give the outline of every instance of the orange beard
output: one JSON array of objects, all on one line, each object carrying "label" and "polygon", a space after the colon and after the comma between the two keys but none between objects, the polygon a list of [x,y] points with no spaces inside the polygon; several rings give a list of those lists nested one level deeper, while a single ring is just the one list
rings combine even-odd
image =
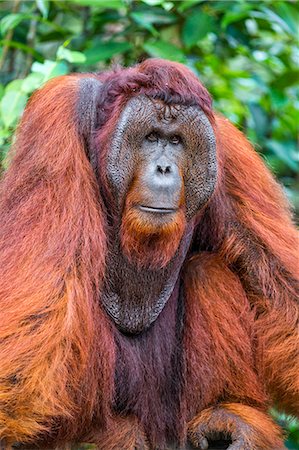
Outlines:
[{"label": "orange beard", "polygon": [[130,261],[134,262],[140,267],[147,267],[153,269],[164,268],[174,255],[179,246],[181,240],[186,227],[186,221],[183,209],[181,208],[169,218],[161,217],[153,217],[152,214],[143,212],[134,207],[137,203],[133,190],[127,197],[121,227],[121,242],[123,251]]}]

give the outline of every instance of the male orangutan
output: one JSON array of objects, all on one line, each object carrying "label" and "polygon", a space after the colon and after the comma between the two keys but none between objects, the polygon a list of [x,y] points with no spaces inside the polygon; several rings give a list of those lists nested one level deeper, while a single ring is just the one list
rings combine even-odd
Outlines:
[{"label": "male orangutan", "polygon": [[17,132],[13,158],[1,186],[0,282],[0,435],[3,447],[63,449],[75,442],[92,442],[101,450],[155,450],[192,448],[207,449],[223,439],[230,450],[278,450],[284,448],[281,432],[267,413],[271,404],[293,415],[299,411],[299,372],[298,301],[296,297],[297,239],[286,202],[279,187],[243,135],[227,120],[213,112],[209,94],[193,73],[180,64],[151,59],[131,68],[96,74],[69,75],[52,80],[32,96]]}]

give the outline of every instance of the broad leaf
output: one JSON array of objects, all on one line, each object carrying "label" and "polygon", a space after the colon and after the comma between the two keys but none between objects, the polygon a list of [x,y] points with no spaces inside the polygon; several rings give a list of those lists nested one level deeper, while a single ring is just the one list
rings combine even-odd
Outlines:
[{"label": "broad leaf", "polygon": [[68,3],[71,3],[83,6],[88,6],[92,7],[95,6],[104,8],[117,9],[124,7],[125,7],[125,5],[124,1],[120,0],[68,0]]},{"label": "broad leaf", "polygon": [[86,59],[86,64],[91,64],[89,65],[95,64],[100,61],[104,61],[108,60],[117,54],[121,54],[126,52],[132,48],[131,44],[127,42],[116,42],[111,41],[107,42],[102,42],[95,45],[89,49],[84,52]]},{"label": "broad leaf", "polygon": [[25,106],[27,99],[27,95],[20,91],[10,91],[6,92],[1,101],[0,107],[1,113],[1,117],[6,128],[8,128],[13,125],[14,125],[17,120],[20,116]]},{"label": "broad leaf", "polygon": [[157,9],[153,8],[154,9],[149,9],[144,11],[140,11],[132,13],[131,16],[138,24],[144,25],[145,23],[155,25],[161,25],[172,24],[177,22],[177,17],[176,15],[161,9]]},{"label": "broad leaf", "polygon": [[0,23],[0,30],[2,35],[4,36],[10,29],[14,29],[21,21],[32,18],[29,14],[25,14],[19,13],[17,14],[11,14],[4,16]]},{"label": "broad leaf", "polygon": [[39,73],[43,74],[44,77],[43,82],[44,82],[52,78],[60,75],[64,75],[68,73],[68,69],[66,63],[63,61],[56,62],[48,60],[46,60],[43,64],[35,62],[32,66],[32,72]]},{"label": "broad leaf", "polygon": [[288,167],[297,173],[299,169],[299,165],[298,156],[296,149],[296,144],[291,142],[283,142],[272,140],[268,140],[266,144],[268,148],[270,148],[273,152],[278,158],[286,163]]},{"label": "broad leaf", "polygon": [[68,49],[63,46],[58,47],[57,55],[57,59],[60,60],[66,60],[71,63],[80,64],[84,63],[86,61],[86,57],[83,53],[76,51],[72,51]]},{"label": "broad leaf", "polygon": [[144,43],[143,47],[146,52],[151,56],[161,58],[168,59],[181,62],[185,62],[186,59],[184,54],[182,50],[175,46],[166,42],[162,41],[157,41],[153,42],[148,42]]},{"label": "broad leaf", "polygon": [[36,0],[36,3],[39,10],[42,14],[43,17],[46,18],[48,17],[49,10],[50,4],[49,0]]},{"label": "broad leaf", "polygon": [[39,88],[43,83],[44,77],[41,73],[30,73],[22,82],[21,88],[23,92],[28,93],[28,94]]},{"label": "broad leaf", "polygon": [[5,93],[9,92],[10,91],[17,91],[22,90],[22,86],[23,80],[20,79],[16,79],[7,84],[5,89]]},{"label": "broad leaf", "polygon": [[183,41],[187,48],[190,48],[198,43],[202,39],[210,32],[214,30],[214,22],[210,15],[208,15],[199,10],[195,13],[189,15],[185,23],[182,31],[182,35]]}]

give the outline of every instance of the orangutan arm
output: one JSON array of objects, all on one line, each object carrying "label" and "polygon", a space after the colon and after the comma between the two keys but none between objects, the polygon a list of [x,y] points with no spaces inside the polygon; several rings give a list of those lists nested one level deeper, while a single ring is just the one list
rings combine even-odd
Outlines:
[{"label": "orangutan arm", "polygon": [[218,254],[230,269],[238,276],[255,315],[254,325],[257,347],[255,352],[257,369],[266,385],[268,393],[279,409],[295,415],[299,415],[299,295],[298,280],[299,258],[298,251],[299,247],[298,233],[291,219],[290,208],[280,187],[243,134],[239,131],[226,119],[216,116],[216,135],[219,164],[219,172],[218,187],[213,198],[207,207],[197,229],[197,239],[199,250],[207,249]]},{"label": "orangutan arm", "polygon": [[266,412],[270,401],[265,394],[263,375],[256,372],[256,362],[254,330],[254,313],[250,308],[248,299],[239,280],[218,256],[204,252],[192,258],[187,267],[184,280],[186,305],[186,327],[185,340],[187,371],[186,395],[187,401],[187,408],[191,413],[191,419],[188,425],[188,436],[193,445],[205,450],[209,442],[225,439],[231,441],[230,450],[276,450],[284,448],[280,430]]}]

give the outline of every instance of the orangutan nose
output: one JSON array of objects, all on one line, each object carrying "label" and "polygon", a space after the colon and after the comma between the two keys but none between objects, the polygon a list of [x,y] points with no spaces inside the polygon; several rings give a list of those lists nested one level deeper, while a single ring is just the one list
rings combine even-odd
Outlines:
[{"label": "orangutan nose", "polygon": [[157,165],[157,172],[163,175],[170,174],[171,172],[171,166],[169,165]]}]

